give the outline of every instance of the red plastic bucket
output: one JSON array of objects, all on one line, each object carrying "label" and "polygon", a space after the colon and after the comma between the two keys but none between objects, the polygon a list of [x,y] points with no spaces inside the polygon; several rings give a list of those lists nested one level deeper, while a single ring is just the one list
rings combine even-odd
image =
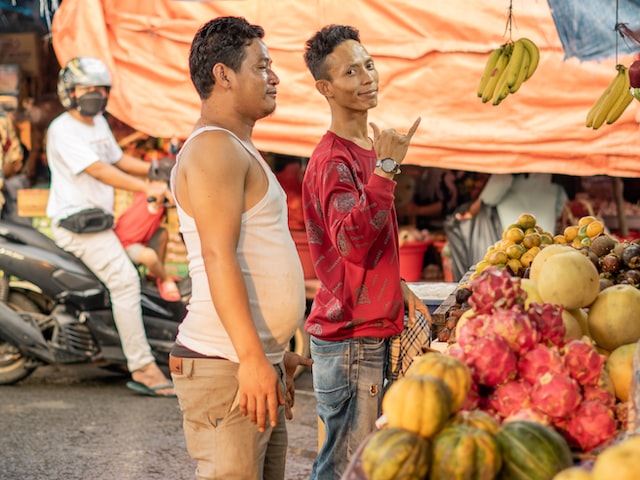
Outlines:
[{"label": "red plastic bucket", "polygon": [[407,281],[413,282],[421,280],[425,253],[431,241],[419,241],[415,242],[405,242],[399,247],[400,261],[400,275]]}]

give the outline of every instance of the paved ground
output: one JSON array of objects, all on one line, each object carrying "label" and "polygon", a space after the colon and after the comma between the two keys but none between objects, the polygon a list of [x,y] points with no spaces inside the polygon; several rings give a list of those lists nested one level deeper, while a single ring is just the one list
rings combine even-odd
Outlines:
[{"label": "paved ground", "polygon": [[[181,414],[175,399],[155,399],[135,394],[124,386],[129,377],[92,366],[81,365],[65,367],[41,367],[30,377],[14,386],[0,386],[0,480],[170,480],[192,480],[195,465],[186,452],[182,431]],[[293,420],[288,423],[289,441],[286,480],[308,480],[317,447],[317,420],[311,384],[311,375],[308,370],[298,378]]]}]

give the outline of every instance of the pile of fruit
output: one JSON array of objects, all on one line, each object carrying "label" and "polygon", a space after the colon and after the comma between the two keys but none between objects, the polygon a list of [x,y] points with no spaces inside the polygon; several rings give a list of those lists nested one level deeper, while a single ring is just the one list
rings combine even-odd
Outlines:
[{"label": "pile of fruit", "polygon": [[[571,478],[608,479],[613,471],[637,468],[637,460],[622,465],[631,450],[628,443],[618,443],[627,429],[633,357],[640,334],[640,290],[630,285],[616,285],[600,291],[598,271],[589,258],[568,245],[558,245],[555,252],[537,256],[530,267],[534,279],[524,279],[496,267],[487,268],[469,283],[468,309],[458,322],[456,339],[443,353],[430,352],[414,359],[405,377],[392,384],[383,398],[384,427],[372,434],[361,450],[361,468],[368,480],[477,478],[486,479],[566,480]],[[573,466],[580,458],[591,458],[591,468]],[[553,302],[541,299],[541,295],[554,298]]]},{"label": "pile of fruit", "polygon": [[[530,277],[530,268],[536,256],[550,245],[568,245],[589,258],[596,268],[601,280],[601,288],[617,284],[629,284],[640,287],[640,241],[636,240],[632,241],[620,240],[606,232],[602,221],[591,215],[581,217],[576,224],[565,227],[561,234],[555,235],[545,231],[537,224],[534,216],[523,212],[515,223],[504,229],[502,238],[489,247],[483,259],[475,265],[474,276],[478,275],[485,267],[494,266],[501,268],[508,268],[513,275],[526,278]],[[554,246],[551,250],[558,249]]]},{"label": "pile of fruit", "polygon": [[573,455],[565,439],[552,427],[527,420],[517,420],[501,423],[491,415],[478,409],[470,410],[463,409],[472,385],[472,370],[459,358],[431,351],[415,359],[405,376],[391,385],[383,398],[383,409],[386,425],[372,434],[362,448],[360,462],[361,469],[368,480],[414,479],[447,480],[456,478],[549,480],[557,473],[573,465]]},{"label": "pile of fruit", "polygon": [[[544,295],[556,295],[557,302],[539,301],[534,292],[534,301],[530,301],[520,279],[495,268],[488,269],[471,282],[470,310],[460,320],[457,327],[457,343],[451,345],[446,353],[464,361],[472,372],[473,383],[464,407],[484,410],[502,421],[513,418],[525,418],[552,426],[560,432],[575,451],[588,452],[611,440],[625,427],[628,405],[615,397],[628,397],[628,385],[625,396],[621,388],[617,392],[611,376],[618,378],[624,374],[622,365],[609,363],[605,351],[596,347],[606,338],[607,347],[618,348],[618,341],[634,345],[640,337],[640,329],[635,333],[624,331],[615,343],[612,335],[598,335],[598,344],[583,333],[580,325],[599,327],[610,323],[609,312],[597,312],[595,317],[589,318],[593,313],[579,310],[601,301],[595,269],[587,258],[575,251],[548,257],[540,275],[549,274],[560,266],[570,271],[574,261],[578,272],[584,267],[594,269],[590,282],[596,287],[581,289],[577,282],[572,285],[571,297],[561,288],[550,287]],[[630,286],[618,286],[629,289],[640,309],[640,291]],[[563,261],[553,264],[554,259]]]}]

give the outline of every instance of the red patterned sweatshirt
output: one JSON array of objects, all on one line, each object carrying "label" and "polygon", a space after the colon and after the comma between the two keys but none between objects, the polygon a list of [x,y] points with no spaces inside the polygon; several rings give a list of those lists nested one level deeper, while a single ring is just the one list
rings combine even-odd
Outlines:
[{"label": "red patterned sweatshirt", "polygon": [[400,283],[397,220],[394,204],[395,181],[374,174],[376,155],[374,149],[366,150],[328,131],[316,147],[306,168],[303,184],[303,202],[305,226],[316,274],[321,283],[306,321],[305,330],[311,335],[324,340],[339,340],[357,337],[371,337],[386,338],[397,334],[402,330],[404,305]]}]

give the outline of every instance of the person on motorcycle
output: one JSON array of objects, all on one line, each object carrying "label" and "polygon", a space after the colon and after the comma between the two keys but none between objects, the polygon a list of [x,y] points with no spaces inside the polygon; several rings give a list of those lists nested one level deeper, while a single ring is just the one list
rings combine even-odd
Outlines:
[{"label": "person on motorcycle", "polygon": [[124,153],[117,143],[103,114],[106,107],[112,82],[110,72],[100,59],[89,57],[75,57],[60,70],[57,88],[60,102],[66,110],[52,121],[47,131],[46,153],[51,175],[50,191],[46,212],[51,221],[51,229],[54,240],[59,246],[80,258],[106,286],[110,294],[114,319],[132,379],[126,386],[137,392],[153,396],[175,397],[173,385],[157,365],[146,336],[142,317],[140,281],[139,274],[112,228],[115,188],[143,193],[157,198],[164,195],[166,187],[144,181],[150,167],[149,163]]}]

